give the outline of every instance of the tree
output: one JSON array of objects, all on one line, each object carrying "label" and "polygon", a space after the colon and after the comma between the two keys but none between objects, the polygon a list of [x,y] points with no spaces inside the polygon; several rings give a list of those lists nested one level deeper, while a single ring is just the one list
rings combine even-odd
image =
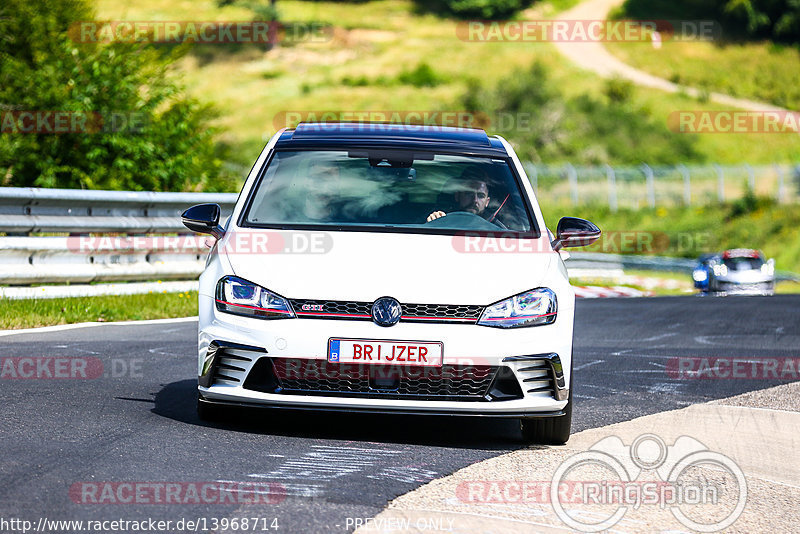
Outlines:
[{"label": "tree", "polygon": [[[236,179],[221,173],[222,163],[213,140],[216,131],[209,125],[214,116],[214,108],[186,96],[170,71],[170,64],[181,51],[139,43],[79,43],[74,32],[69,31],[72,24],[94,20],[87,0],[51,0],[47,2],[31,2],[27,0],[4,0],[0,12],[0,165],[3,185],[51,187],[144,190],[231,189]],[[38,124],[33,134],[20,131],[26,111],[46,125],[48,113],[58,112],[74,123],[60,133],[43,133]]]}]

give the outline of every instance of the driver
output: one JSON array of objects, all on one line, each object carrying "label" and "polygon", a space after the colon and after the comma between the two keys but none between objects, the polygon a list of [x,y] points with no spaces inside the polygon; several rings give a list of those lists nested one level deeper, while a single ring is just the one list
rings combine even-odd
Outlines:
[{"label": "driver", "polygon": [[[452,208],[447,211],[453,212],[458,211],[471,213],[485,218],[485,212],[490,200],[488,185],[488,178],[485,172],[473,168],[465,170],[460,177],[460,188],[453,193],[453,199]],[[445,211],[438,210],[431,213],[427,218],[427,222],[446,216]]]}]

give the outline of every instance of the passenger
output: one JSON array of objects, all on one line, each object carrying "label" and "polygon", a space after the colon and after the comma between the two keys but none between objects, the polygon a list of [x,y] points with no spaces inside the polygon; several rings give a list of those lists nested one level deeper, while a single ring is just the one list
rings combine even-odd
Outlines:
[{"label": "passenger", "polygon": [[326,222],[334,215],[336,206],[340,199],[340,171],[338,166],[335,162],[323,161],[316,161],[311,164],[308,175],[309,179],[307,192],[304,197],[302,211],[304,216],[311,221]]}]

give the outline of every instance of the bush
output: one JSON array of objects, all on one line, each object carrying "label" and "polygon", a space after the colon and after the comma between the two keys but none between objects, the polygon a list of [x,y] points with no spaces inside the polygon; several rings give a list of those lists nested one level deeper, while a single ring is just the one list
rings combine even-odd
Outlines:
[{"label": "bush", "polygon": [[614,77],[606,81],[604,91],[605,94],[611,102],[621,103],[630,101],[635,87],[631,81],[618,77]]},{"label": "bush", "polygon": [[399,75],[397,79],[399,83],[416,87],[433,87],[441,84],[443,80],[428,64],[423,62],[418,65],[413,71],[404,71]]},{"label": "bush", "polygon": [[88,120],[91,127],[74,129],[62,134],[44,133],[21,133],[5,128],[0,136],[0,167],[5,177],[2,184],[16,186],[145,190],[232,189],[236,184],[235,176],[222,170],[225,148],[214,144],[215,130],[209,126],[215,112],[212,107],[186,96],[170,75],[169,67],[175,52],[166,53],[140,44],[77,43],[69,38],[68,29],[72,22],[93,20],[87,0],[54,0],[46,3],[23,0],[5,0],[0,15],[4,22],[0,30],[0,98],[7,118],[20,111],[65,111]]},{"label": "bush", "polygon": [[569,161],[576,164],[638,164],[644,161],[653,164],[671,164],[688,161],[702,161],[702,156],[694,147],[695,137],[687,135],[676,135],[668,130],[664,122],[650,117],[650,112],[645,108],[637,107],[634,102],[610,102],[585,94],[567,100],[558,90],[543,64],[536,63],[526,72],[518,72],[499,82],[495,88],[486,89],[474,81],[468,83],[468,88],[461,100],[462,109],[496,119],[486,128],[507,137],[515,144],[521,158],[536,162],[558,162]]},{"label": "bush", "polygon": [[776,203],[773,199],[766,197],[760,198],[756,196],[753,190],[750,186],[749,182],[746,182],[744,195],[731,203],[728,217],[725,219],[729,220],[753,213],[762,208],[768,208]]},{"label": "bush", "polygon": [[357,77],[345,76],[341,79],[341,85],[352,87],[362,87],[370,85],[370,80],[366,76],[362,75]]},{"label": "bush", "polygon": [[441,16],[446,16],[465,19],[499,19],[511,17],[532,4],[534,0],[415,0],[419,10],[437,13]]}]

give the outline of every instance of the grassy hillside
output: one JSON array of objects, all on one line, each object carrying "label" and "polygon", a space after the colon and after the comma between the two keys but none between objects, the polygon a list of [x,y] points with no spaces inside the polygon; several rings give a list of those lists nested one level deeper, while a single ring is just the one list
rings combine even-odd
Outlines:
[{"label": "grassy hillside", "polygon": [[[228,130],[220,139],[231,145],[244,173],[266,140],[281,125],[274,120],[285,112],[298,110],[459,111],[460,99],[473,79],[490,89],[513,72],[526,70],[536,60],[548,68],[555,86],[568,98],[586,94],[603,99],[606,82],[596,76],[578,70],[562,59],[551,45],[544,43],[478,43],[461,41],[456,35],[456,22],[417,13],[409,0],[379,0],[361,3],[311,2],[281,0],[277,5],[284,22],[311,21],[332,23],[335,27],[331,41],[280,46],[268,52],[252,47],[195,46],[177,67],[193,95],[216,103],[223,113],[218,122]],[[99,19],[151,20],[251,20],[253,13],[237,6],[218,7],[216,1],[98,0]],[[750,162],[763,163],[800,159],[799,139],[776,135],[731,135],[709,134],[696,138],[697,160],[726,163]],[[681,95],[671,95],[652,90],[635,89],[630,105],[666,128],[667,117],[675,110],[723,108]],[[569,5],[571,1],[560,0],[554,4],[540,3],[523,14],[524,18],[551,17],[555,10]],[[414,74],[428,65],[435,74],[434,80],[421,80]],[[513,132],[505,133],[513,140]]]},{"label": "grassy hillside", "polygon": [[693,41],[665,41],[661,49],[656,49],[648,42],[623,43],[619,42],[608,43],[607,48],[615,55],[630,65],[678,84],[760,101],[794,110],[800,110],[800,85],[798,81],[798,68],[800,64],[800,48],[781,46],[769,42],[716,44],[711,42]]}]

